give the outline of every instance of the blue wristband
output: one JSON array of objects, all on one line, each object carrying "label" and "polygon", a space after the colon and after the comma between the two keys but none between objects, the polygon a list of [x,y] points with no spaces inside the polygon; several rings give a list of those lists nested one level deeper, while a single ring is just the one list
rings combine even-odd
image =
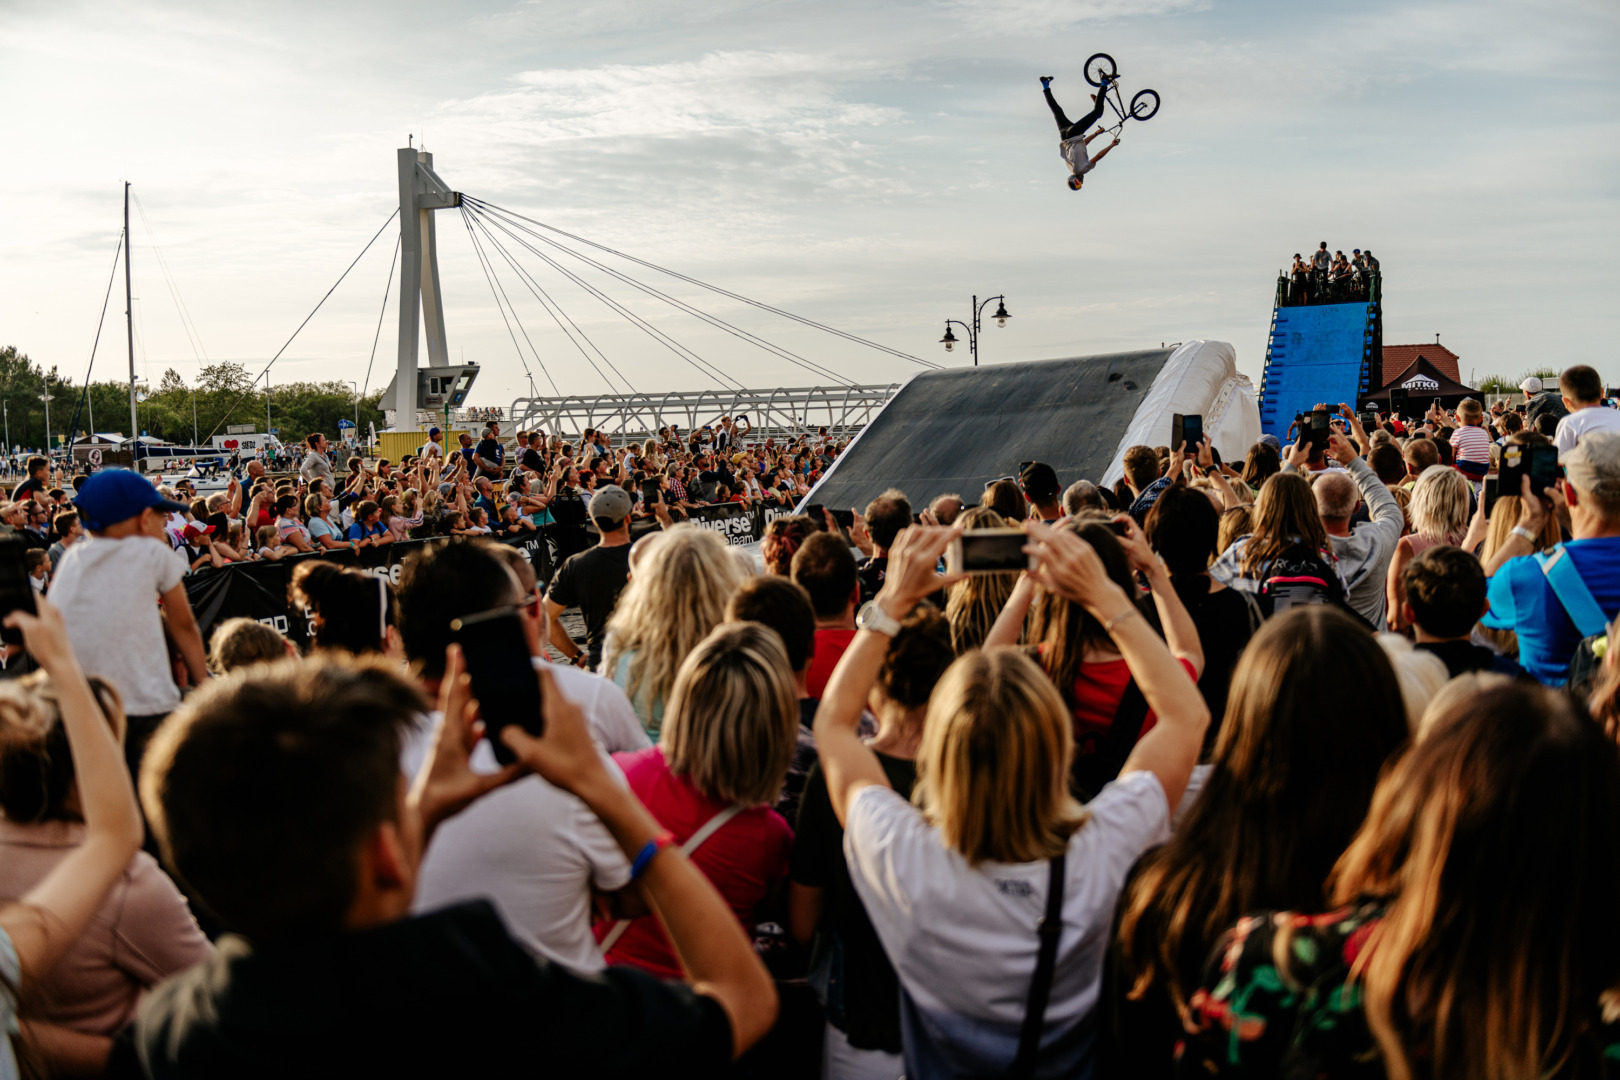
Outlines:
[{"label": "blue wristband", "polygon": [[633,881],[639,879],[659,851],[675,842],[674,836],[667,831],[663,831],[647,842],[631,862],[630,879]]}]

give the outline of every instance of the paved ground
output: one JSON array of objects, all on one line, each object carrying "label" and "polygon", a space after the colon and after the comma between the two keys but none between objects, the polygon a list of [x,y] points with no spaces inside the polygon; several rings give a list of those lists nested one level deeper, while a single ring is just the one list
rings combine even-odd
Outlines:
[{"label": "paved ground", "polygon": [[[586,628],[580,612],[578,608],[572,607],[565,610],[559,619],[572,640],[583,648],[586,637]],[[544,647],[549,658],[556,661],[563,661],[563,656],[548,643]]]}]

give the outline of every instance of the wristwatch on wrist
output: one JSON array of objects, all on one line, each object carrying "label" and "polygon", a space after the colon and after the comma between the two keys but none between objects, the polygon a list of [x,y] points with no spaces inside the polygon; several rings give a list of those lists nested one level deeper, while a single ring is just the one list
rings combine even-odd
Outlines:
[{"label": "wristwatch on wrist", "polygon": [[901,628],[901,623],[885,612],[874,599],[863,605],[856,618],[857,630],[870,630],[892,638],[898,634]]},{"label": "wristwatch on wrist", "polygon": [[1510,535],[1520,537],[1529,543],[1533,546],[1537,543],[1537,536],[1529,530],[1522,526],[1516,525],[1510,531]]}]

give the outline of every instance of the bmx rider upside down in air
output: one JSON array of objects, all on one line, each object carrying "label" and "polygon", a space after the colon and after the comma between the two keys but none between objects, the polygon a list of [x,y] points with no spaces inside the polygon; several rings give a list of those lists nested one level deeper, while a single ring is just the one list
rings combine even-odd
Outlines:
[{"label": "bmx rider upside down in air", "polygon": [[1041,76],[1040,80],[1046,100],[1053,114],[1060,132],[1060,152],[1073,174],[1067,182],[1073,190],[1081,190],[1084,175],[1093,169],[1120,141],[1118,137],[1093,158],[1088,155],[1087,146],[1090,141],[1104,134],[1104,129],[1100,128],[1089,136],[1085,134],[1086,129],[1101,118],[1105,109],[1107,92],[1113,79],[1105,75],[1096,93],[1092,95],[1093,109],[1077,122],[1070,122],[1050,91],[1051,76]]}]

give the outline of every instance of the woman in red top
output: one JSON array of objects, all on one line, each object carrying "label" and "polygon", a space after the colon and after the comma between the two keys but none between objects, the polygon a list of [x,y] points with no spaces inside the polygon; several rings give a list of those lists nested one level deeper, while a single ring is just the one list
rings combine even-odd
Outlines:
[{"label": "woman in red top", "polygon": [[[799,712],[792,672],[780,636],[756,623],[732,623],[717,627],[682,663],[669,699],[658,746],[614,757],[635,795],[681,845],[720,815],[731,814],[688,856],[724,897],[745,928],[752,928],[754,909],[785,880],[793,834],[787,822],[770,807],[781,791],[796,743]],[[615,920],[602,921],[594,928],[609,964],[634,966],[664,978],[683,978],[681,966],[658,919],[645,913],[619,930]]]},{"label": "woman in red top", "polygon": [[[985,647],[1019,644],[1020,640],[1036,646],[1043,669],[1051,677],[1073,713],[1076,748],[1073,773],[1074,787],[1087,799],[1116,776],[1135,741],[1152,728],[1157,719],[1139,693],[1127,698],[1132,673],[1105,627],[1079,604],[1043,589],[1027,574],[1023,574],[984,643]],[[1112,525],[1096,520],[1084,523],[1069,521],[1060,527],[1075,533],[1095,550],[1112,580],[1131,597],[1138,595],[1134,575],[1138,571],[1146,578],[1169,648],[1196,683],[1203,671],[1203,653],[1196,628],[1173,587],[1167,569],[1129,515],[1118,515]]]}]

